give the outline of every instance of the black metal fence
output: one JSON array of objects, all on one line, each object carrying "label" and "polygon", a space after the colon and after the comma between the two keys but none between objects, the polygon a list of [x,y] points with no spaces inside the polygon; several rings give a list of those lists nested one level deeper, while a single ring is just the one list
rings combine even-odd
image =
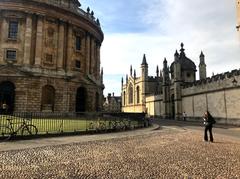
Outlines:
[{"label": "black metal fence", "polygon": [[[22,112],[22,113],[0,114],[0,139],[5,137],[9,132],[11,136],[18,137],[33,137],[37,132],[37,136],[66,134],[81,133],[107,132],[124,130],[128,130],[136,128],[146,127],[149,125],[149,121],[145,117],[145,113],[28,113]],[[33,131],[30,130],[37,130]]]}]

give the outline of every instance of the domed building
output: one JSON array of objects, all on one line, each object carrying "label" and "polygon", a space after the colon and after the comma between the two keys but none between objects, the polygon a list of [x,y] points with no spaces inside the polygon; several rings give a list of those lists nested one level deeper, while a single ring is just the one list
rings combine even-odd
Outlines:
[{"label": "domed building", "polygon": [[1,33],[0,40],[0,106],[7,105],[8,112],[18,112],[22,111],[31,112],[39,112],[43,111],[50,112],[75,112],[98,111],[102,109],[103,93],[103,87],[102,72],[100,72],[100,49],[104,36],[100,26],[99,20],[94,17],[94,12],[88,8],[86,12],[80,8],[80,4],[78,0],[4,0],[0,2],[0,29]]}]

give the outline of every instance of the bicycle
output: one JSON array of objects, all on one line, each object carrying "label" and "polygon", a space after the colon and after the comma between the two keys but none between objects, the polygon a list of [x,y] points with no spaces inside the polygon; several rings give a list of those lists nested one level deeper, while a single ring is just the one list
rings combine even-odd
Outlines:
[{"label": "bicycle", "polygon": [[[20,132],[22,136],[33,135],[37,135],[38,131],[37,127],[36,126],[31,124],[27,124],[26,119],[23,120],[23,122],[17,123],[12,122],[13,119],[6,119],[8,122],[8,124],[4,126],[0,126],[0,139],[6,140],[10,140],[13,136],[16,136],[18,132]],[[14,124],[20,124],[20,125],[15,131],[14,129]]]},{"label": "bicycle", "polygon": [[88,126],[88,130],[92,130],[101,131],[106,130],[106,126],[105,122],[97,121],[95,122],[90,122]]}]

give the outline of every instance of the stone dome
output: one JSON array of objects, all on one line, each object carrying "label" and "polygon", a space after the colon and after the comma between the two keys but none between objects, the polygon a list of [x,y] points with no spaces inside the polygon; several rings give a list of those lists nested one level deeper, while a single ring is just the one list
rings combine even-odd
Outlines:
[{"label": "stone dome", "polygon": [[[181,45],[180,53],[179,55],[177,51],[176,50],[175,57],[176,58],[178,58],[175,60],[181,64],[181,70],[184,71],[195,71],[193,72],[197,71],[196,68],[196,66],[194,62],[186,56],[185,51],[184,53],[185,49],[183,48],[184,44],[182,42]],[[170,69],[172,73],[174,71],[174,67],[175,61],[171,64]]]}]

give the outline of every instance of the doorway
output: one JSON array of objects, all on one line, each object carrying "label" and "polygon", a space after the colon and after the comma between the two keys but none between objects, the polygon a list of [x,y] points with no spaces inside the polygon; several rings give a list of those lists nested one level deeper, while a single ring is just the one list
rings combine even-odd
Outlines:
[{"label": "doorway", "polygon": [[77,89],[76,100],[76,112],[85,112],[86,110],[86,89],[84,87],[80,87]]},{"label": "doorway", "polygon": [[13,113],[12,112],[14,111],[15,95],[15,87],[13,83],[8,81],[7,81],[0,83],[0,104],[1,112]]}]

